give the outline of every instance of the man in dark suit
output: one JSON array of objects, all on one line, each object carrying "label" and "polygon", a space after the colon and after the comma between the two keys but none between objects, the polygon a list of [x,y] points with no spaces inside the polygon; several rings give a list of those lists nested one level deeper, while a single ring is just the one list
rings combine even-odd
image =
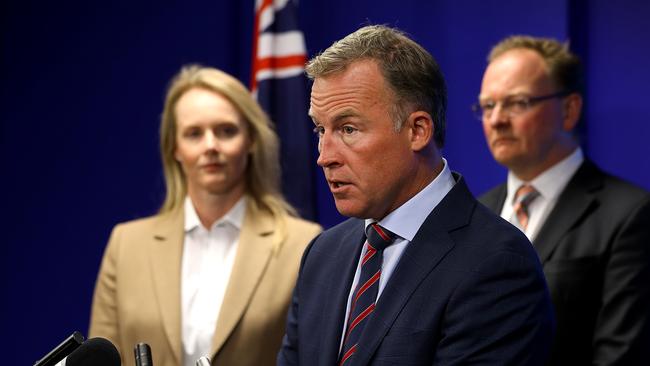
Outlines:
[{"label": "man in dark suit", "polygon": [[530,244],[522,233],[478,203],[470,193],[462,177],[452,171],[440,151],[444,142],[446,86],[438,65],[428,52],[397,30],[381,26],[367,26],[340,40],[307,64],[307,73],[313,80],[310,114],[319,137],[319,164],[323,170],[339,211],[352,218],[318,236],[305,251],[288,316],[287,331],[278,358],[278,365],[441,365],[462,364],[533,365],[543,364],[549,352],[554,323],[550,301],[540,264]]},{"label": "man in dark suit", "polygon": [[579,59],[564,45],[554,40],[515,35],[500,42],[491,51],[483,79],[478,103],[474,108],[482,122],[488,145],[496,161],[509,169],[507,183],[497,187],[480,198],[481,202],[522,229],[532,242],[541,260],[553,301],[557,320],[557,330],[549,365],[647,365],[650,358],[650,193],[605,173],[585,157],[573,133],[579,120],[582,105],[581,68]]}]

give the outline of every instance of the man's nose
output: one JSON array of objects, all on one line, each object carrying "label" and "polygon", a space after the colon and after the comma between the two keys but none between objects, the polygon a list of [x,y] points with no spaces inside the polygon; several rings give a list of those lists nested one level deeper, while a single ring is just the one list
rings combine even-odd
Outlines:
[{"label": "man's nose", "polygon": [[483,118],[483,122],[490,126],[495,127],[508,122],[510,117],[509,115],[509,111],[504,107],[503,103],[497,103],[494,107],[491,112],[488,116]]},{"label": "man's nose", "polygon": [[319,155],[317,160],[317,164],[323,168],[330,167],[338,163],[336,147],[336,142],[328,133],[324,133],[319,136],[318,147]]}]

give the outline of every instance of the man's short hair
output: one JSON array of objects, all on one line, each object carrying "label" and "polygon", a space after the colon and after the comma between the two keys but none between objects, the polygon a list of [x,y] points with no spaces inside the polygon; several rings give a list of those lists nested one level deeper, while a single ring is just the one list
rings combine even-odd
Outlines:
[{"label": "man's short hair", "polygon": [[488,63],[492,62],[496,58],[508,51],[515,49],[529,49],[539,54],[545,62],[548,67],[550,76],[558,90],[572,93],[576,92],[582,94],[584,90],[582,65],[579,57],[570,51],[568,43],[562,43],[557,40],[549,38],[534,37],[525,35],[513,35],[502,40],[491,49],[487,59]]},{"label": "man's short hair", "polygon": [[373,60],[377,63],[394,96],[394,103],[391,109],[391,117],[395,124],[395,128],[399,131],[409,114],[417,110],[424,110],[432,116],[434,127],[434,140],[439,148],[444,147],[447,94],[444,77],[435,59],[422,47],[399,30],[380,25],[372,25],[363,27],[335,43],[307,63],[306,73],[312,79],[342,72],[351,64],[364,60]]}]

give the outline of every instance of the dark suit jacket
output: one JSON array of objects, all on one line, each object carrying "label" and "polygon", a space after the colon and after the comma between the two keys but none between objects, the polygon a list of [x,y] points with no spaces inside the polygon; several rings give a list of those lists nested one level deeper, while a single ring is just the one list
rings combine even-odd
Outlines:
[{"label": "dark suit jacket", "polygon": [[[570,181],[533,242],[541,260],[556,311],[557,330],[550,365],[648,365],[650,358],[650,193],[604,173],[591,162],[585,161]],[[505,183],[482,196],[480,201],[496,212],[500,212],[506,196]]]},{"label": "dark suit jacket", "polygon": [[[345,365],[450,365],[476,363],[498,365],[528,365],[543,364],[549,352],[554,324],[550,299],[538,259],[531,245],[522,233],[478,203],[469,192],[463,179],[457,176],[457,183],[428,217],[404,252],[376,305],[376,309],[363,330],[357,353]],[[350,219],[323,233],[312,242],[304,254],[287,321],[287,330],[278,359],[278,365],[336,365],[338,357],[347,299],[364,239],[364,221],[356,219]]]}]

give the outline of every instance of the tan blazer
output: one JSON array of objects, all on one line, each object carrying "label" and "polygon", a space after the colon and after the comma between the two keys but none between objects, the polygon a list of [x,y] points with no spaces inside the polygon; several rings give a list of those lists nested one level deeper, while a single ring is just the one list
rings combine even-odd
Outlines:
[{"label": "tan blazer", "polygon": [[[115,227],[105,252],[96,284],[92,308],[89,337],[104,337],[113,342],[121,353],[123,365],[134,365],[133,347],[140,341],[151,345],[154,365],[159,366],[182,366],[181,325],[181,261],[184,236],[184,213],[181,209],[174,212],[120,224]],[[309,241],[322,230],[317,224],[287,216],[279,220],[264,212],[256,209],[249,201],[242,229],[237,253],[212,342],[213,365],[274,365],[285,329],[285,320],[303,251]],[[282,220],[286,229],[282,230]]]}]

